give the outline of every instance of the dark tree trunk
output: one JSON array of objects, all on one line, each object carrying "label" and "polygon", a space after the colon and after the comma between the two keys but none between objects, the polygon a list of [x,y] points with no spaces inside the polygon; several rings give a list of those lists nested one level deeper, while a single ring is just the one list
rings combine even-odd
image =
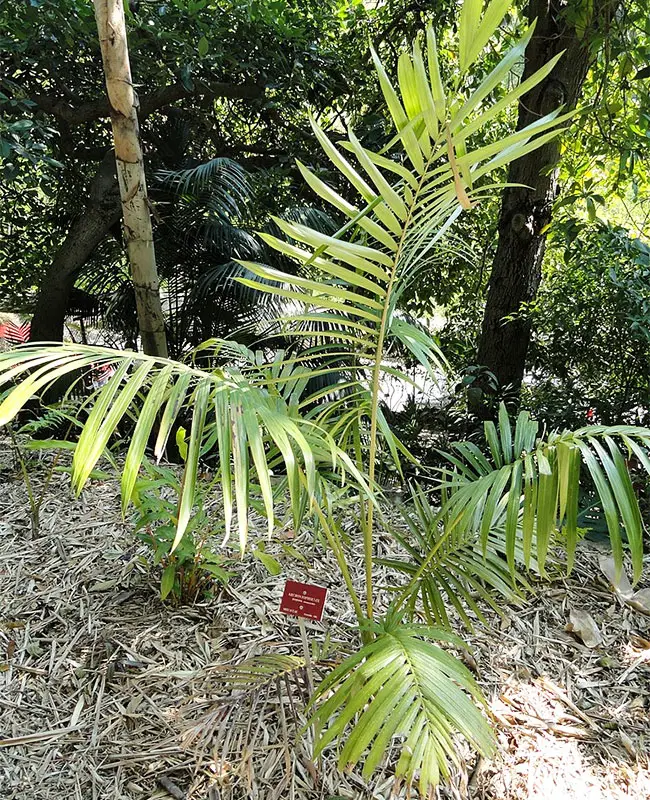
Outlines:
[{"label": "dark tree trunk", "polygon": [[110,150],[99,166],[91,184],[88,205],[73,223],[47,271],[39,292],[31,324],[30,341],[62,341],[65,317],[69,308],[70,296],[78,271],[84,266],[95,249],[107,236],[112,228],[120,219],[120,198],[113,154]]},{"label": "dark tree trunk", "polygon": [[[511,163],[507,182],[521,184],[531,188],[506,188],[503,193],[499,221],[499,238],[488,286],[488,292],[478,350],[477,363],[489,369],[497,378],[501,387],[511,387],[518,393],[523,378],[532,327],[525,315],[517,316],[524,304],[534,299],[539,287],[546,240],[545,229],[551,220],[552,206],[558,191],[557,167],[560,155],[560,140],[555,139],[541,148]],[[522,128],[561,105],[568,109],[576,106],[590,63],[589,47],[594,27],[602,29],[615,3],[610,0],[595,0],[591,29],[581,37],[566,19],[566,11],[576,0],[531,0],[528,9],[529,21],[537,20],[535,33],[526,50],[526,62],[522,80],[526,79],[561,51],[566,52],[546,79],[521,98],[519,106],[518,128]],[[513,321],[503,321],[513,314]]]}]

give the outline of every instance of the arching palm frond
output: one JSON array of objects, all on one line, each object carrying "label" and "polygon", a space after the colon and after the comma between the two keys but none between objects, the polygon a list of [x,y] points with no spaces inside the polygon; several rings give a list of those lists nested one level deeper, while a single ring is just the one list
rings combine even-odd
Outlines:
[{"label": "arching palm frond", "polygon": [[[240,165],[228,159],[215,159],[189,169],[160,171],[156,174],[162,214],[157,230],[157,250],[160,272],[169,307],[175,312],[169,315],[169,335],[172,352],[181,353],[207,338],[229,336],[235,332],[246,340],[267,330],[274,319],[286,309],[287,303],[236,281],[235,277],[254,278],[250,271],[235,260],[264,259],[282,269],[292,269],[287,259],[266,247],[260,238],[250,232],[252,212],[255,198],[256,182]],[[333,232],[338,228],[326,213],[316,208],[297,206],[282,211],[287,219],[310,224],[321,231]],[[266,226],[269,231],[280,232],[271,220]]]},{"label": "arching palm frond", "polygon": [[76,447],[72,467],[72,486],[80,492],[123,417],[135,406],[137,410],[137,422],[126,457],[121,479],[123,509],[130,501],[144,453],[157,420],[161,415],[154,451],[157,458],[161,456],[174,423],[189,411],[191,422],[189,444],[179,502],[176,543],[182,538],[192,512],[200,457],[205,446],[216,446],[221,469],[224,515],[228,539],[235,508],[241,551],[247,543],[250,484],[255,481],[262,497],[270,534],[274,527],[274,494],[269,471],[269,459],[280,457],[287,474],[287,488],[297,525],[302,515],[304,490],[315,497],[317,469],[324,463],[341,474],[354,475],[365,492],[368,485],[348,456],[337,448],[329,433],[290,413],[281,395],[246,381],[240,373],[226,369],[207,372],[194,366],[129,352],[77,345],[65,345],[54,348],[31,346],[0,354],[0,387],[22,377],[22,381],[10,391],[0,405],[0,426],[10,421],[30,398],[63,376],[82,373],[102,365],[112,365],[116,372],[96,394]]},{"label": "arching palm frond", "polygon": [[233,259],[264,258],[266,249],[260,239],[251,233],[249,215],[256,184],[242,167],[229,159],[215,159],[194,168],[158,173],[158,196],[162,212],[157,229],[157,255],[168,314],[168,338],[171,353],[181,354],[209,338],[231,336],[235,332],[249,342],[281,311],[270,295],[258,292],[235,281],[236,276],[249,276],[248,270]]},{"label": "arching palm frond", "polygon": [[492,421],[484,423],[489,452],[487,457],[472,443],[455,444],[453,454],[445,454],[456,470],[443,476],[442,485],[449,498],[442,508],[447,527],[459,536],[476,537],[485,553],[490,534],[504,517],[505,554],[511,571],[515,570],[518,547],[522,550],[524,563],[529,566],[534,546],[539,567],[543,572],[553,534],[558,534],[567,551],[567,567],[570,572],[573,565],[578,537],[579,494],[581,471],[587,472],[595,486],[605,517],[614,556],[618,565],[622,567],[624,547],[622,533],[624,529],[636,581],[641,576],[643,551],[643,524],[637,498],[631,481],[627,461],[632,458],[650,475],[650,430],[631,426],[590,426],[574,431],[553,432],[538,438],[538,426],[525,411],[519,415],[513,429],[504,404],[500,408],[498,428]]},{"label": "arching palm frond", "polygon": [[313,713],[310,721],[324,730],[316,748],[317,755],[333,742],[339,745],[339,769],[349,768],[364,760],[363,777],[368,780],[385,758],[385,753],[394,741],[399,742],[400,753],[395,770],[396,780],[411,783],[415,776],[422,796],[430,796],[431,788],[449,776],[449,759],[454,753],[453,737],[458,731],[481,753],[488,755],[494,751],[493,737],[489,725],[465,692],[480,703],[480,693],[472,676],[460,661],[430,641],[435,639],[464,649],[463,642],[451,633],[420,625],[375,625],[376,639],[349,657],[322,682],[315,697],[323,700]]},{"label": "arching palm frond", "polygon": [[[246,280],[261,291],[273,291],[302,305],[303,314],[292,314],[292,323],[321,320],[334,323],[330,338],[340,341],[343,335],[360,360],[369,359],[372,364],[372,384],[376,389],[382,371],[385,340],[398,336],[416,358],[427,366],[443,364],[441,354],[430,344],[425,350],[412,330],[406,329],[394,312],[403,283],[417,270],[460,212],[495,188],[481,184],[482,177],[555,137],[562,118],[558,111],[488,146],[467,150],[470,137],[491,121],[499,109],[521,96],[517,88],[494,106],[484,104],[485,99],[521,55],[533,31],[529,32],[463,103],[445,95],[438,66],[435,37],[431,28],[427,33],[427,70],[420,46],[415,41],[412,54],[404,53],[399,59],[399,87],[394,87],[377,57],[373,55],[383,93],[396,130],[393,145],[406,152],[404,161],[365,149],[350,129],[343,147],[355,158],[355,166],[312,120],[313,129],[326,154],[361,200],[355,207],[304,165],[298,164],[305,179],[318,196],[351,221],[334,235],[324,234],[307,225],[275,220],[286,239],[263,233],[262,238],[271,247],[301,264],[304,274],[298,277],[255,263],[246,266],[267,284]],[[507,8],[503,3],[493,2],[482,23],[489,25]],[[534,76],[533,84],[549,74],[554,61]],[[462,36],[473,40],[473,33],[464,28]],[[282,290],[273,289],[269,281],[282,284]]]},{"label": "arching palm frond", "polygon": [[[349,128],[341,147],[334,144],[314,119],[311,127],[327,156],[359,200],[355,206],[304,165],[298,165],[309,186],[322,199],[350,221],[332,236],[303,224],[278,219],[274,220],[285,238],[266,233],[259,234],[269,246],[299,265],[299,275],[253,262],[244,262],[257,279],[240,279],[245,284],[298,303],[285,320],[286,335],[304,335],[300,324],[324,322],[317,351],[344,343],[354,360],[350,366],[370,395],[367,407],[368,445],[360,460],[374,483],[379,434],[384,432],[379,404],[382,374],[389,373],[408,381],[408,376],[385,361],[387,343],[395,337],[431,374],[445,367],[445,359],[432,338],[396,314],[400,293],[414,271],[418,270],[463,210],[494,192],[495,185],[484,181],[491,172],[537,148],[558,134],[560,124],[568,118],[555,111],[527,126],[485,146],[470,147],[473,135],[490,123],[496,114],[551,72],[555,59],[520,86],[505,94],[496,104],[487,102],[492,90],[501,83],[521,56],[532,34],[532,27],[467,98],[459,89],[487,28],[495,29],[509,7],[504,0],[493,0],[480,20],[481,3],[466,0],[463,13],[477,24],[460,26],[459,46],[464,64],[448,96],[440,75],[435,36],[431,27],[427,32],[426,53],[415,40],[412,51],[399,57],[397,86],[393,85],[374,51],[373,60],[395,132],[392,142],[381,153],[366,149]],[[369,507],[364,518],[365,559],[372,562],[373,507]],[[372,581],[368,572],[367,607],[372,615]]]},{"label": "arching palm frond", "polygon": [[252,191],[246,169],[232,159],[219,157],[188,168],[173,170],[158,170],[154,175],[154,179],[159,185],[170,189],[179,196],[197,197],[206,191],[210,199],[211,207],[226,216],[240,213],[241,206],[251,198]]}]

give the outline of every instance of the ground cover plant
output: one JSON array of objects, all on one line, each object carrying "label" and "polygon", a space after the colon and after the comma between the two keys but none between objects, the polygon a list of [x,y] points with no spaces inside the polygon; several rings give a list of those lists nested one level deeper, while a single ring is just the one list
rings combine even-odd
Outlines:
[{"label": "ground cover plant", "polygon": [[[288,519],[296,529],[309,524],[333,553],[358,618],[358,647],[326,675],[311,698],[309,723],[318,733],[314,753],[336,747],[340,769],[360,767],[366,781],[389,758],[398,784],[416,785],[422,796],[431,795],[454,761],[458,733],[483,755],[493,753],[494,741],[476,682],[464,663],[448,648],[463,650],[463,640],[450,630],[445,605],[481,616],[475,597],[514,599],[526,581],[520,573],[533,566],[544,576],[551,545],[563,544],[569,571],[577,553],[580,478],[588,474],[598,492],[618,570],[628,549],[635,580],[642,568],[643,525],[625,459],[632,456],[650,473],[650,430],[628,426],[588,426],[574,431],[542,432],[525,411],[513,422],[502,405],[497,423],[485,423],[486,447],[459,441],[445,457],[449,466],[437,474],[433,492],[413,491],[412,539],[393,529],[382,513],[382,492],[377,483],[378,462],[392,460],[398,472],[409,454],[389,428],[380,405],[382,378],[387,374],[411,381],[388,356],[391,342],[398,342],[433,376],[446,366],[436,340],[399,312],[400,296],[428,262],[457,218],[501,187],[497,170],[552,140],[569,117],[559,109],[485,144],[485,134],[498,113],[548,76],[559,56],[493,102],[492,91],[503,83],[524,52],[534,30],[527,29],[477,86],[465,80],[509,7],[503,0],[493,0],[484,13],[477,0],[465,0],[459,20],[455,74],[441,76],[435,33],[431,28],[400,56],[394,82],[374,52],[372,58],[395,136],[380,153],[363,147],[351,128],[335,143],[313,119],[314,134],[336,170],[359,198],[355,205],[302,163],[299,168],[312,191],[349,221],[333,236],[300,223],[275,220],[285,238],[261,233],[266,244],[297,263],[296,275],[247,261],[245,284],[287,302],[279,323],[287,349],[254,351],[228,340],[209,341],[183,363],[127,351],[78,345],[30,345],[0,355],[0,381],[11,386],[0,405],[0,424],[8,423],[31,398],[61,377],[111,364],[115,373],[88,401],[87,416],[73,454],[72,485],[81,492],[125,415],[136,419],[120,477],[124,512],[134,497],[148,448],[159,459],[178,420],[189,418],[183,474],[165,558],[179,558],[196,516],[200,461],[215,452],[222,500],[224,544],[234,539],[242,555],[248,547],[249,512],[254,508],[266,517],[269,538]],[[390,605],[378,606],[375,577],[376,541],[380,529],[403,543],[403,557],[394,562],[396,576],[405,575]],[[363,550],[364,593],[357,594],[346,555],[350,535],[344,524],[352,517]],[[164,588],[173,591],[178,570],[169,564]]]}]

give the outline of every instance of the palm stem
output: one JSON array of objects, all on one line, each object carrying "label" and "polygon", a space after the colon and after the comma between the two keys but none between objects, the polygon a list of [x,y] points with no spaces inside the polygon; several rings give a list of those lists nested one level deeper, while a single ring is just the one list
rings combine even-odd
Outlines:
[{"label": "palm stem", "polygon": [[[416,209],[420,192],[426,179],[429,162],[427,162],[418,182],[401,233],[386,291],[386,300],[383,306],[373,365],[371,388],[370,432],[368,473],[369,485],[375,486],[379,400],[379,389],[383,360],[383,354],[389,319],[393,288],[397,279],[397,269],[413,214]],[[374,506],[369,502],[366,515],[362,517],[366,590],[366,610],[368,619],[373,619],[373,546]]]},{"label": "palm stem", "polygon": [[341,542],[335,531],[331,528],[323,511],[319,504],[312,497],[312,506],[318,518],[336,560],[355,610],[355,614],[360,625],[366,620],[361,603],[354,587]]}]

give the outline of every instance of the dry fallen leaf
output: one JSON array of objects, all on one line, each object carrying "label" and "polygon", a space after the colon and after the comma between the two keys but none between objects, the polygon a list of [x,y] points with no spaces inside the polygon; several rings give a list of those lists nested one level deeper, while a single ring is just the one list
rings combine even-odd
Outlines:
[{"label": "dry fallen leaf", "polygon": [[621,570],[619,575],[613,556],[601,556],[599,559],[599,566],[604,575],[608,578],[616,593],[624,603],[644,614],[650,615],[650,588],[641,589],[635,592],[630,583],[625,573]]},{"label": "dry fallen leaf", "polygon": [[646,650],[650,650],[650,641],[646,638],[635,632],[632,632],[630,636],[630,642],[635,649]]},{"label": "dry fallen leaf", "polygon": [[599,628],[590,614],[586,611],[579,609],[570,609],[569,618],[569,623],[566,625],[565,630],[575,634],[588,648],[594,648],[601,644],[603,640]]},{"label": "dry fallen leaf", "polygon": [[637,757],[637,752],[635,747],[631,739],[623,730],[619,730],[620,739],[625,749],[629,755],[633,758]]}]

